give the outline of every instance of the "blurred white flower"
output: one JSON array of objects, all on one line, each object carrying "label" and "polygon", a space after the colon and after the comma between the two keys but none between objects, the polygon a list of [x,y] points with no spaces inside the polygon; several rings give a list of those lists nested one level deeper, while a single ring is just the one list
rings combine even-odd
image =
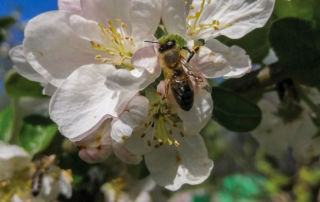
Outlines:
[{"label": "blurred white flower", "polygon": [[[47,168],[43,170],[43,177],[38,179],[33,178],[37,172],[39,172],[35,163],[31,161],[31,156],[21,148],[15,145],[6,145],[0,141],[0,193],[1,201],[7,202],[11,201],[16,202],[20,201],[41,202],[51,201],[57,199],[60,194],[62,194],[68,198],[70,198],[72,193],[71,183],[72,179],[70,170],[63,170],[54,165],[48,165]],[[36,196],[33,195],[32,184],[34,180],[37,180],[39,190]]]},{"label": "blurred white flower", "polygon": [[151,193],[153,189],[154,189],[156,185],[154,181],[149,177],[139,180],[134,179],[128,176],[124,177],[120,177],[113,180],[112,181],[105,184],[101,187],[101,189],[105,196],[105,201],[108,202],[150,202],[154,201],[152,198]]},{"label": "blurred white flower", "polygon": [[[289,115],[289,120],[281,116],[280,112],[282,103],[277,93],[273,92],[271,93],[267,93],[258,104],[263,112],[262,121],[260,125],[252,133],[253,137],[257,140],[262,148],[269,154],[281,160],[289,150],[290,150],[295,158],[299,163],[308,163],[315,157],[320,155],[320,137],[316,136],[320,132],[317,126],[312,119],[312,110],[302,101],[300,101],[301,112],[297,115]],[[305,92],[311,99],[317,103],[320,103],[320,97],[319,92],[315,89],[307,88],[303,88]],[[293,112],[293,108],[292,110],[288,112]]]}]

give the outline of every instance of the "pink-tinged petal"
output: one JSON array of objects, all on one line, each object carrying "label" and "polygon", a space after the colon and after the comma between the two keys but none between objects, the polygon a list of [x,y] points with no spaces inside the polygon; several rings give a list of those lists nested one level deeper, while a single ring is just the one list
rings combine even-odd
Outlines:
[{"label": "pink-tinged petal", "polygon": [[142,156],[140,155],[136,155],[127,150],[123,144],[120,144],[114,141],[113,142],[113,151],[116,156],[122,161],[127,164],[139,164],[142,160]]},{"label": "pink-tinged petal", "polygon": [[140,49],[136,51],[132,57],[132,64],[135,69],[130,71],[124,69],[120,69],[107,76],[106,85],[109,88],[115,90],[141,90],[145,88],[159,77],[161,73],[161,69],[159,65],[158,57],[154,46],[149,46]]},{"label": "pink-tinged petal", "polygon": [[152,177],[158,185],[165,186],[170,186],[173,182],[176,177],[179,164],[181,163],[181,159],[177,151],[176,151],[174,146],[165,145],[162,145],[162,146],[154,149],[145,155],[145,162],[148,169]]},{"label": "pink-tinged petal", "polygon": [[206,89],[203,89],[200,87],[196,88],[195,87],[194,96],[194,102],[192,108],[188,111],[183,110],[179,107],[177,111],[179,116],[181,120],[182,119],[185,134],[190,135],[194,135],[200,132],[200,131],[207,123],[211,118],[212,117],[213,103],[211,95]]},{"label": "pink-tinged petal", "polygon": [[[25,39],[23,44],[24,52],[27,61],[33,68],[33,69],[44,77],[46,81],[58,87],[63,81],[67,77],[76,69],[80,66],[96,62],[94,57],[97,55],[97,51],[93,50],[89,41],[82,38],[71,28],[70,19],[71,14],[61,11],[55,11],[53,12],[48,12],[40,15],[30,20],[25,29]],[[87,24],[77,24],[80,26],[87,26]]]},{"label": "pink-tinged petal", "polygon": [[98,128],[105,119],[112,117],[118,117],[120,113],[131,99],[133,98],[138,91],[125,91],[121,92],[117,91],[113,91],[105,87],[106,76],[111,74],[116,69],[111,65],[101,64],[99,65],[88,65],[80,67],[75,71],[64,81],[59,89],[55,93],[51,100],[49,112],[52,120],[56,122],[61,133],[68,138],[74,141],[79,141],[89,135]]},{"label": "pink-tinged petal", "polygon": [[[219,30],[212,28],[203,30],[196,34],[196,38],[202,38],[206,40],[214,38],[220,35],[224,35],[228,37],[233,39],[237,39],[242,37],[256,28],[263,27],[267,21],[270,17],[272,13],[275,2],[275,0],[258,0],[254,1],[250,0],[215,0],[208,4],[206,1],[203,12],[197,24],[205,24],[212,23],[213,20],[219,20]],[[194,0],[193,4],[195,8],[190,11],[189,15],[194,13],[200,11],[202,0]]]},{"label": "pink-tinged petal", "polygon": [[152,40],[152,38],[160,22],[161,10],[161,1],[155,0],[147,0],[149,1],[141,0],[131,0],[131,12],[132,36],[134,37],[135,41],[140,41],[142,42],[146,40]]},{"label": "pink-tinged petal", "polygon": [[118,143],[123,143],[126,139],[130,137],[133,131],[137,126],[141,125],[146,118],[147,118],[148,112],[148,106],[149,104],[148,99],[142,96],[135,96],[129,103],[121,114],[119,118],[113,120],[112,125],[112,127],[111,136],[114,141]]},{"label": "pink-tinged petal", "polygon": [[208,78],[215,78],[219,77],[230,78],[240,77],[247,73],[251,70],[252,66],[251,65],[251,61],[249,57],[244,50],[237,46],[228,47],[223,44],[217,40],[212,39],[206,42],[206,46],[201,47],[199,54],[195,55],[191,62],[192,67],[197,71],[201,73]]},{"label": "pink-tinged petal", "polygon": [[186,136],[188,137],[178,139],[181,145],[177,147],[181,160],[177,173],[176,177],[171,185],[166,186],[167,189],[174,191],[180,188],[184,184],[189,184],[194,185],[199,184],[206,180],[210,175],[211,171],[213,167],[213,161],[208,158],[208,154],[205,143],[199,134],[192,136]]},{"label": "pink-tinged petal", "polygon": [[75,143],[79,148],[80,149],[79,154],[80,158],[88,163],[95,163],[100,162],[105,160],[109,157],[112,152],[112,140],[110,135],[111,125],[111,119],[108,119],[102,123],[96,131],[93,131],[91,135],[80,141]]},{"label": "pink-tinged petal", "polygon": [[174,34],[178,34],[184,36],[186,33],[186,14],[184,1],[163,0],[162,3],[162,19],[165,26],[168,32]]},{"label": "pink-tinged petal", "polygon": [[58,6],[59,10],[62,10],[70,12],[76,14],[81,14],[81,7],[80,0],[58,0]]}]

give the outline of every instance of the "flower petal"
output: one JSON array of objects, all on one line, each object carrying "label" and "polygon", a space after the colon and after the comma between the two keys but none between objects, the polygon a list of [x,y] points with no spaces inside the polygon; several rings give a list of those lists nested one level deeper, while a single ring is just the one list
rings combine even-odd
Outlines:
[{"label": "flower petal", "polygon": [[110,119],[103,122],[96,131],[92,132],[92,134],[84,139],[80,141],[75,143],[80,149],[79,154],[80,158],[88,163],[95,163],[100,162],[108,158],[112,152],[112,140],[110,135],[111,125],[111,121]]},{"label": "flower petal", "polygon": [[114,141],[113,142],[113,150],[115,155],[121,160],[125,163],[128,164],[139,164],[142,160],[142,156],[140,155],[136,155],[132,153],[128,150],[126,148],[124,144],[120,144]]},{"label": "flower petal", "polygon": [[[228,37],[233,39],[237,39],[242,37],[256,28],[263,27],[271,15],[272,13],[275,2],[275,0],[258,0],[254,1],[250,0],[217,0],[205,5],[203,12],[200,18],[198,23],[201,24],[212,23],[213,20],[219,20],[220,27],[218,31],[212,27],[212,28],[201,31],[197,34],[197,38],[208,39],[214,38],[220,35],[224,35]],[[195,8],[190,11],[189,15],[200,10],[202,0],[194,0],[193,4]]]},{"label": "flower petal", "polygon": [[136,155],[143,155],[147,153],[152,149],[153,149],[152,144],[153,130],[146,130],[146,128],[142,126],[140,127],[142,128],[135,129],[133,133],[125,142],[125,148],[132,153]]},{"label": "flower petal", "polygon": [[162,146],[154,149],[145,155],[145,162],[148,169],[150,173],[152,178],[156,181],[157,184],[163,186],[167,186],[171,185],[176,177],[177,173],[177,170],[181,159],[180,158],[174,146],[164,145]]},{"label": "flower petal", "polygon": [[139,42],[140,40],[143,44],[143,41],[148,40],[152,40],[152,38],[160,22],[161,9],[161,5],[160,1],[156,0],[147,0],[149,1],[141,0],[131,0],[131,9],[132,31],[132,37],[133,35],[135,41]]},{"label": "flower petal", "polygon": [[15,145],[7,145],[2,142],[0,142],[0,174],[1,172],[0,180],[5,179],[11,176],[11,174],[15,171],[23,170],[24,169],[30,165],[31,165],[31,156],[25,151],[22,148]]},{"label": "flower petal", "polygon": [[208,78],[215,78],[219,77],[230,78],[240,77],[247,73],[251,70],[252,66],[251,65],[251,61],[249,57],[244,50],[237,46],[228,47],[223,44],[217,40],[213,39],[206,42],[206,46],[201,48],[199,54],[195,55],[195,57],[191,60],[191,64],[194,69],[201,73]]},{"label": "flower petal", "polygon": [[59,10],[63,10],[71,12],[77,14],[81,14],[81,7],[80,0],[59,0],[58,2],[58,6]]},{"label": "flower petal", "polygon": [[182,119],[183,123],[184,131],[187,135],[194,135],[200,132],[200,131],[207,123],[211,118],[212,117],[213,103],[211,95],[207,90],[199,88],[195,88],[194,97],[194,102],[192,108],[188,111],[183,110],[179,107],[177,111],[178,112],[178,116]]},{"label": "flower petal", "polygon": [[112,127],[111,134],[112,139],[118,143],[123,143],[127,138],[131,136],[133,130],[145,120],[148,114],[148,106],[149,104],[148,99],[142,96],[135,96],[129,103],[126,107],[126,108],[121,114],[119,118],[114,120],[112,123]]},{"label": "flower petal", "polygon": [[151,83],[156,80],[156,78],[160,76],[161,72],[161,68],[160,68],[157,54],[155,50],[154,46],[150,46],[138,49],[132,57],[132,64],[135,69],[130,71],[124,69],[120,69],[107,76],[106,85],[109,88],[115,90],[141,90],[148,86]]},{"label": "flower petal", "polygon": [[117,117],[127,103],[138,91],[125,91],[121,92],[108,89],[104,85],[107,75],[111,74],[115,69],[112,65],[102,64],[100,65],[88,65],[80,67],[69,76],[62,85],[55,93],[51,100],[49,112],[52,120],[54,120],[58,125],[61,133],[68,138],[74,141],[78,141],[89,135],[106,119],[112,117]]},{"label": "flower petal", "polygon": [[[40,15],[30,20],[25,29],[25,39],[23,45],[25,57],[29,64],[50,83],[58,87],[68,75],[70,75],[77,67],[87,64],[95,63],[95,55],[97,55],[96,51],[92,49],[90,42],[78,36],[70,26],[70,18],[71,14],[61,11],[55,11],[53,12],[48,12]],[[86,24],[78,25],[86,27]]]},{"label": "flower petal", "polygon": [[14,64],[14,69],[20,74],[26,78],[32,81],[41,82],[39,83],[45,82],[45,79],[30,66],[25,59],[22,45],[17,45],[19,46],[16,46],[9,51],[9,54],[10,58]]},{"label": "flower petal", "polygon": [[208,158],[208,154],[205,143],[200,135],[188,136],[183,138],[177,137],[180,144],[177,148],[181,159],[181,163],[178,169],[177,175],[172,184],[165,187],[173,191],[174,191],[180,188],[184,184],[189,184],[193,185],[201,183],[208,178],[210,174],[213,167],[213,161]]},{"label": "flower petal", "polygon": [[43,92],[43,94],[51,96],[54,92],[56,89],[56,87],[46,81],[39,73],[35,71],[32,67],[26,60],[23,53],[23,49],[22,45],[18,45],[10,50],[9,54],[11,59],[14,64],[13,68],[21,75],[26,78],[32,81],[39,82],[40,82],[43,87],[44,87]]},{"label": "flower petal", "polygon": [[186,36],[186,17],[185,6],[184,1],[168,0],[162,0],[162,19],[165,26],[168,32],[172,34],[178,34],[182,36]]},{"label": "flower petal", "polygon": [[131,0],[89,0],[91,1],[85,0],[80,0],[84,17],[105,25],[107,24],[108,20],[111,20],[120,19],[121,21],[130,25],[127,29],[131,30],[130,26],[131,19],[130,14]]}]

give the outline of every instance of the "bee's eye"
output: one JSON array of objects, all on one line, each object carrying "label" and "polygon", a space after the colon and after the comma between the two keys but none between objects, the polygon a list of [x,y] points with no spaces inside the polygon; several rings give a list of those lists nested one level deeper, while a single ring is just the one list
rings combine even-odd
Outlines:
[{"label": "bee's eye", "polygon": [[166,44],[168,48],[170,48],[174,46],[175,46],[175,41],[173,40],[168,40]]}]

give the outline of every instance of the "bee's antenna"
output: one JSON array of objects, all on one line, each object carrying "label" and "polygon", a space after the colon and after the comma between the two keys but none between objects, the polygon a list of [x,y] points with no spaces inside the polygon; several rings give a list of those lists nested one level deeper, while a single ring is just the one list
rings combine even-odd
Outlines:
[{"label": "bee's antenna", "polygon": [[149,41],[145,41],[143,42],[152,43],[158,43],[160,42]]}]

